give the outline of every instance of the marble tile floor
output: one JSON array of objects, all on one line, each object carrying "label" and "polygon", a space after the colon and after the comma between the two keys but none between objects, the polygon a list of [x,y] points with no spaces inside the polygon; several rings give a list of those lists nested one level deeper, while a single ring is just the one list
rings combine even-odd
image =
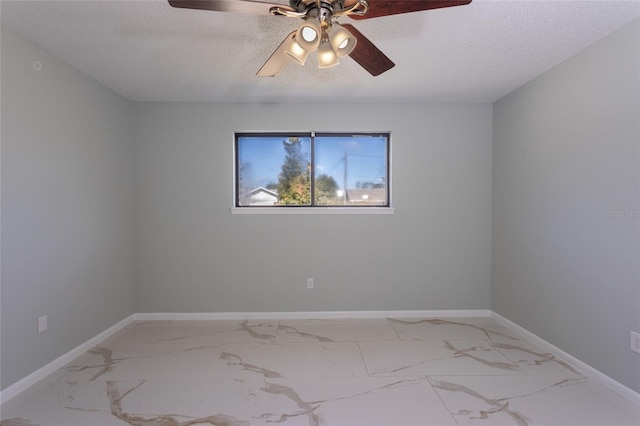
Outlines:
[{"label": "marble tile floor", "polygon": [[152,426],[319,425],[397,426],[496,425],[640,425],[640,407],[589,379],[569,365],[487,317],[463,318],[275,320],[136,321],[44,380],[2,405],[1,426],[59,425],[103,426],[112,425]]}]

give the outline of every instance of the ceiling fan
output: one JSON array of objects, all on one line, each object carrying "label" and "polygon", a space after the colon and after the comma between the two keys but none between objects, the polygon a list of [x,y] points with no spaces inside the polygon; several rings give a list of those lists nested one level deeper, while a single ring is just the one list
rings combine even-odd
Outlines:
[{"label": "ceiling fan", "polygon": [[303,65],[310,52],[317,51],[319,68],[327,68],[338,64],[341,57],[349,56],[373,76],[378,76],[396,65],[368,39],[352,25],[337,23],[338,18],[345,16],[358,20],[469,4],[473,0],[289,0],[289,5],[249,0],[167,0],[172,7],[180,8],[251,14],[280,16],[298,18],[303,20],[298,29],[290,33],[256,74],[260,76],[277,76],[291,61]]}]

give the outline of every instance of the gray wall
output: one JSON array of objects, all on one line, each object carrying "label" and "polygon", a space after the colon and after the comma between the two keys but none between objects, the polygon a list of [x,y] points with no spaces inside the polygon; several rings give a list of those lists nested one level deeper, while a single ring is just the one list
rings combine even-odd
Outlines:
[{"label": "gray wall", "polygon": [[[62,355],[133,313],[134,256],[133,249],[133,139],[132,104],[3,26],[1,35],[2,49],[1,137],[2,141],[1,176],[2,240],[1,349],[2,389]],[[37,334],[36,318],[48,314],[49,329],[44,334]],[[38,72],[33,66],[36,61],[42,66]]]},{"label": "gray wall", "polygon": [[[298,311],[449,309],[490,309],[491,168],[492,105],[352,105],[335,102],[331,104],[185,104],[154,103],[136,104],[136,176],[137,180],[136,263],[136,311],[143,312]],[[394,215],[231,215],[233,135],[235,131],[267,130],[388,130],[392,132],[392,178]],[[315,278],[315,289],[306,289],[306,277]]]},{"label": "gray wall", "polygon": [[629,350],[629,330],[640,331],[640,147],[640,21],[637,20],[499,101],[494,107],[493,206],[493,258],[492,309],[634,390],[640,393],[640,356]]}]

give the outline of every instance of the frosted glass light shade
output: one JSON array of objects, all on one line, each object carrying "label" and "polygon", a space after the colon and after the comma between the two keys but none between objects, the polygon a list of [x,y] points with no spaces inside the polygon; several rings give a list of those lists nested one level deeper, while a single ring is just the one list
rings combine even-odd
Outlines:
[{"label": "frosted glass light shade", "polygon": [[316,20],[306,20],[299,26],[295,37],[296,41],[301,48],[309,52],[317,50],[320,43],[322,31],[320,23]]},{"label": "frosted glass light shade", "polygon": [[329,30],[328,34],[330,42],[337,56],[341,58],[348,55],[352,52],[355,47],[357,43],[357,39],[347,30],[339,24],[334,24]]},{"label": "frosted glass light shade", "polygon": [[329,42],[325,40],[320,43],[318,50],[318,68],[328,68],[339,64],[339,59]]},{"label": "frosted glass light shade", "polygon": [[309,52],[301,47],[294,38],[291,42],[287,49],[285,50],[285,54],[291,58],[295,62],[301,65],[304,65],[306,61]]}]

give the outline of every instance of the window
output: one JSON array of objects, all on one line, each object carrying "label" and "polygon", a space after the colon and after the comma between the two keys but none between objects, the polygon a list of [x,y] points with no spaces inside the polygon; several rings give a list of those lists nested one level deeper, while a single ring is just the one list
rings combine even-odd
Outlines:
[{"label": "window", "polygon": [[390,137],[388,133],[350,134],[324,133],[236,133],[235,138],[235,207],[268,207],[276,209],[280,207],[316,207],[320,208],[337,207],[390,207],[389,170]]}]

